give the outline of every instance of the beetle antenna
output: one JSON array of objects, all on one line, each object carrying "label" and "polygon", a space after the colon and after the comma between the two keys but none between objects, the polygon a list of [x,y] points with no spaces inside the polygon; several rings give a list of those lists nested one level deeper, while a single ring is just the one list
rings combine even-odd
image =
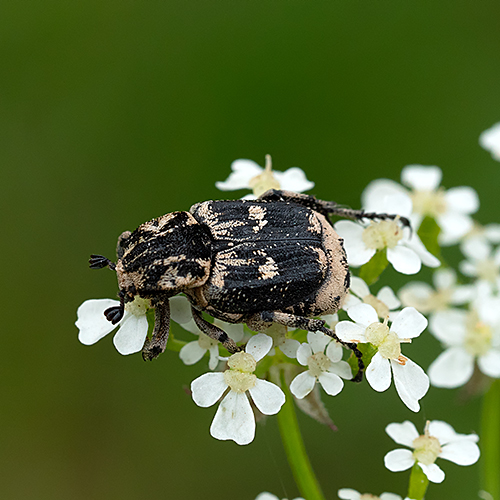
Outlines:
[{"label": "beetle antenna", "polygon": [[90,257],[89,262],[89,267],[92,269],[101,269],[105,267],[109,267],[112,271],[116,269],[116,265],[111,261],[105,257],[101,255],[92,254]]}]

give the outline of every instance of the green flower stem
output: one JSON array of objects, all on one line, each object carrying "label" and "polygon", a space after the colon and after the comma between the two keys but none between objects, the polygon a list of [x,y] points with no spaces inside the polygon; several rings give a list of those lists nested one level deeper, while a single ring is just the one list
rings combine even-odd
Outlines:
[{"label": "green flower stem", "polygon": [[481,425],[481,441],[480,441],[482,456],[482,488],[490,494],[493,499],[500,499],[500,380],[493,380],[492,385],[483,398]]},{"label": "green flower stem", "polygon": [[302,496],[307,500],[325,500],[318,481],[315,475],[305,449],[305,447],[298,424],[293,397],[285,381],[284,372],[281,372],[281,385],[286,397],[286,401],[277,416],[282,441],[284,446],[288,461],[296,483]]},{"label": "green flower stem", "polygon": [[428,479],[419,465],[415,463],[412,469],[409,482],[408,497],[413,500],[423,500],[429,483]]}]

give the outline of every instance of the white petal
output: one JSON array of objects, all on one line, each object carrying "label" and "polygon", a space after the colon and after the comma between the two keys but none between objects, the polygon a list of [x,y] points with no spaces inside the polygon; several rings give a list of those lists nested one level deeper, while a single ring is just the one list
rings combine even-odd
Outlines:
[{"label": "white petal", "polygon": [[301,345],[299,341],[292,339],[287,338],[282,345],[279,346],[281,351],[288,357],[291,358],[296,358],[298,349]]},{"label": "white petal", "polygon": [[255,386],[249,390],[251,396],[257,408],[265,415],[273,415],[278,413],[285,401],[285,395],[279,386],[265,380],[257,379]]},{"label": "white petal", "polygon": [[410,282],[404,286],[399,290],[399,294],[404,306],[412,306],[425,313],[429,312],[432,309],[427,305],[433,291],[432,287],[428,283],[414,281],[416,282]]},{"label": "white petal", "polygon": [[391,361],[392,368],[394,377],[394,381],[397,392],[404,404],[412,411],[418,412],[420,408],[418,401],[426,394],[429,388],[429,379],[422,368],[407,357],[405,365],[401,365],[395,361]]},{"label": "white petal", "polygon": [[201,407],[207,407],[211,406],[217,402],[228,387],[226,383],[222,372],[216,373],[207,373],[192,381],[191,385],[192,397],[196,404]]},{"label": "white petal", "polygon": [[482,239],[474,238],[469,238],[464,241],[460,246],[462,253],[472,261],[478,261],[483,260],[489,257],[491,253],[491,247],[490,243]]},{"label": "white petal", "polygon": [[335,374],[342,378],[349,380],[353,377],[351,368],[350,366],[347,362],[343,361],[338,361],[340,362],[332,363],[332,364],[327,371]]},{"label": "white petal", "polygon": [[383,357],[378,351],[373,357],[369,365],[366,370],[366,378],[371,387],[378,392],[382,392],[388,389],[391,383],[391,373],[389,361]]},{"label": "white petal", "polygon": [[476,297],[477,293],[476,288],[472,285],[459,285],[454,288],[452,294],[452,298],[451,296],[450,302],[455,305],[461,305],[467,303],[471,301]]},{"label": "white petal", "polygon": [[327,394],[334,396],[340,393],[344,385],[343,380],[337,375],[333,373],[327,372],[322,372],[318,378],[319,382]]},{"label": "white petal", "polygon": [[264,493],[260,493],[255,499],[256,500],[278,500],[280,499],[276,496],[267,492],[262,492]]},{"label": "white petal", "polygon": [[393,266],[395,270],[403,274],[409,275],[419,273],[421,266],[421,260],[415,251],[402,245],[398,245],[394,248],[387,248],[387,259]]},{"label": "white petal", "polygon": [[357,295],[358,297],[362,298],[370,294],[370,291],[368,287],[364,281],[360,278],[355,276],[351,276],[350,283],[350,291]]},{"label": "white petal", "polygon": [[402,183],[418,191],[433,191],[440,185],[442,177],[442,172],[440,168],[436,166],[408,165],[403,168],[401,175]]},{"label": "white petal", "polygon": [[215,415],[214,419],[210,428],[210,432],[213,437],[220,440],[232,440],[241,445],[248,444],[253,441],[255,434],[255,418],[250,404],[247,397],[246,393],[238,393],[234,391],[230,391],[220,404]]},{"label": "white petal", "polygon": [[346,488],[342,488],[344,489],[339,489],[337,493],[339,498],[343,500],[360,500],[361,498],[361,494],[355,490]]},{"label": "white petal", "polygon": [[445,476],[444,472],[435,463],[428,465],[418,462],[418,464],[422,469],[425,474],[429,480],[434,483],[440,483],[444,480]]},{"label": "white petal", "polygon": [[386,426],[385,430],[388,435],[398,444],[407,446],[414,449],[413,442],[419,435],[418,431],[413,423],[407,420],[402,423],[392,423]]},{"label": "white petal", "polygon": [[192,318],[186,323],[181,324],[181,327],[185,330],[196,335],[200,335],[202,333],[201,331],[196,324],[193,318]]},{"label": "white petal", "polygon": [[339,221],[334,225],[335,230],[344,240],[344,246],[347,254],[348,262],[355,267],[360,266],[368,262],[375,253],[375,250],[367,248],[362,238],[364,228],[356,223],[348,221]]},{"label": "white petal", "polygon": [[428,323],[427,319],[413,307],[406,307],[400,312],[391,326],[390,330],[396,333],[401,339],[418,337],[425,329]]},{"label": "white petal", "polygon": [[340,361],[342,359],[343,351],[341,344],[340,344],[335,341],[331,341],[326,350],[326,354],[329,359],[333,362],[336,363]]},{"label": "white petal", "polygon": [[217,367],[220,361],[219,356],[219,345],[217,344],[209,348],[210,357],[209,358],[209,369],[214,371]]},{"label": "white petal", "polygon": [[384,459],[384,463],[386,468],[393,472],[403,471],[409,469],[414,465],[415,461],[411,451],[404,449],[397,449],[391,451],[385,455]]},{"label": "white petal", "polygon": [[383,208],[382,212],[385,213],[395,214],[406,217],[409,217],[412,212],[413,205],[410,197],[405,193],[395,193],[390,195],[386,195],[383,200]]},{"label": "white petal", "polygon": [[479,199],[477,193],[473,188],[466,186],[459,187],[451,188],[445,193],[445,199],[447,204],[448,210],[464,214],[471,214],[476,212],[479,208]]},{"label": "white petal", "polygon": [[120,354],[126,355],[138,352],[143,348],[148,329],[148,322],[145,315],[139,316],[130,313],[120,324],[120,328],[113,338],[113,343]]},{"label": "white petal", "polygon": [[351,319],[357,323],[366,327],[374,323],[379,322],[378,316],[376,310],[372,306],[368,304],[363,303],[348,309],[348,314]]},{"label": "white petal", "polygon": [[335,333],[342,341],[347,342],[366,342],[365,332],[366,328],[362,326],[352,322],[348,321],[340,321],[335,327]]},{"label": "white petal", "polygon": [[307,337],[308,342],[314,354],[319,352],[323,352],[327,344],[329,344],[332,340],[332,338],[321,332],[308,332]]},{"label": "white petal", "polygon": [[480,451],[476,443],[470,440],[463,439],[458,441],[452,442],[443,446],[440,454],[440,458],[446,459],[459,465],[466,466],[474,464],[479,459]]},{"label": "white petal", "polygon": [[478,358],[478,365],[481,371],[485,374],[493,378],[500,378],[500,351],[495,349],[490,349],[486,354]]},{"label": "white petal", "polygon": [[[244,336],[244,324],[232,324],[220,321],[224,326],[220,326],[227,334],[233,341],[238,342],[242,340]],[[214,322],[215,323],[219,322],[216,319]]]},{"label": "white petal", "polygon": [[250,339],[247,344],[245,350],[249,354],[250,354],[258,361],[265,357],[270,350],[273,344],[272,338],[264,334],[257,334]]},{"label": "white petal", "polygon": [[437,438],[441,446],[442,446],[452,441],[459,439],[460,434],[457,434],[451,425],[443,421],[439,421],[435,420],[430,422],[428,427],[430,435]]},{"label": "white petal", "polygon": [[409,192],[404,187],[394,181],[386,179],[378,179],[371,182],[365,189],[362,194],[362,207],[368,212],[383,212],[384,202],[386,197],[401,193],[406,194]]},{"label": "white petal", "polygon": [[435,286],[438,290],[444,290],[452,288],[456,284],[457,280],[456,273],[453,269],[449,268],[442,268],[444,269],[439,269],[434,272],[433,277],[433,282]]},{"label": "white petal", "polygon": [[311,189],[315,186],[314,182],[307,180],[306,176],[303,170],[297,167],[293,167],[286,170],[285,172],[273,171],[274,176],[278,181],[282,190],[292,191],[297,193],[301,193]]},{"label": "white petal", "polygon": [[339,321],[338,314],[336,313],[334,314],[324,315],[320,317],[325,321],[325,323],[329,328],[333,328],[338,322]]},{"label": "white petal", "polygon": [[402,500],[401,496],[394,494],[385,492],[380,495],[380,500]]},{"label": "white petal", "polygon": [[415,252],[422,262],[422,263],[428,267],[435,268],[441,265],[439,259],[429,252],[421,241],[415,230],[409,239],[404,245],[409,248]]},{"label": "white petal", "polygon": [[120,302],[109,299],[92,299],[84,302],[80,305],[77,311],[77,320],[75,324],[80,331],[78,337],[80,342],[86,345],[92,345],[109,333],[115,329],[118,325],[114,325],[105,318],[104,311],[109,308],[119,306]]},{"label": "white petal", "polygon": [[263,173],[263,168],[253,161],[246,159],[240,159],[232,162],[231,166],[232,172],[224,182],[217,181],[215,184],[218,189],[224,191],[229,190],[250,189],[249,183],[252,178]]},{"label": "white petal", "polygon": [[443,352],[430,366],[428,370],[431,382],[434,387],[451,388],[455,388],[463,385],[471,378],[474,368],[474,358],[461,347],[451,347]]},{"label": "white petal", "polygon": [[297,351],[297,360],[301,365],[306,366],[308,365],[308,361],[310,356],[312,356],[313,353],[311,348],[309,344],[308,343],[304,343],[299,346],[299,347]]},{"label": "white petal", "polygon": [[439,311],[433,315],[430,321],[429,328],[435,337],[447,345],[455,346],[462,345],[464,341],[466,333],[466,328],[465,324],[467,319],[467,315],[466,311],[454,309],[443,311]]},{"label": "white petal", "polygon": [[479,144],[485,149],[489,151],[494,159],[500,161],[500,123],[497,123],[490,128],[482,132],[479,138]]},{"label": "white petal", "polygon": [[290,390],[295,397],[299,399],[302,399],[312,391],[316,382],[316,378],[310,374],[309,370],[301,373],[295,377],[292,381],[290,385]]},{"label": "white petal", "polygon": [[169,298],[170,310],[170,316],[172,320],[181,325],[189,322],[192,318],[191,305],[186,297],[182,296],[177,296]]},{"label": "white petal", "polygon": [[393,291],[390,286],[383,286],[377,294],[377,299],[383,302],[391,310],[397,309],[401,304],[401,303]]},{"label": "white petal", "polygon": [[500,224],[496,223],[489,223],[491,224],[487,224],[484,228],[484,233],[486,238],[492,243],[496,244],[500,243]]},{"label": "white petal", "polygon": [[203,356],[207,350],[201,347],[197,340],[184,345],[181,349],[179,353],[179,357],[186,365],[190,365],[194,364],[200,360]]},{"label": "white petal", "polygon": [[451,242],[456,242],[473,229],[473,220],[467,215],[461,214],[454,212],[447,212],[437,217],[437,222],[443,232],[439,235],[439,239],[441,239],[441,234],[446,237],[448,245]]}]

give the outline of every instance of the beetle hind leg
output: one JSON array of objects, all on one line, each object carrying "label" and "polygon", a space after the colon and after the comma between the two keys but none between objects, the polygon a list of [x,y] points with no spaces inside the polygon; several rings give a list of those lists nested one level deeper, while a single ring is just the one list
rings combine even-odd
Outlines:
[{"label": "beetle hind leg", "polygon": [[204,319],[199,311],[192,307],[191,309],[194,321],[200,330],[209,337],[219,342],[228,350],[230,354],[233,354],[242,350],[243,350],[243,347],[238,346],[222,329],[209,322]]},{"label": "beetle hind leg", "polygon": [[323,320],[313,319],[286,313],[266,311],[261,313],[260,316],[265,323],[273,322],[292,328],[298,328],[314,332],[319,331],[331,337],[339,343],[353,352],[357,359],[358,363],[358,373],[353,377],[352,381],[359,382],[362,380],[364,368],[364,363],[362,359],[362,353],[358,348],[356,343],[342,341],[335,333],[334,331],[325,327],[325,321]]},{"label": "beetle hind leg", "polygon": [[147,338],[142,349],[142,356],[145,361],[150,361],[156,358],[165,351],[165,350],[169,335],[170,323],[170,308],[168,299],[160,301],[156,301],[154,305],[155,307],[155,325],[151,339]]}]

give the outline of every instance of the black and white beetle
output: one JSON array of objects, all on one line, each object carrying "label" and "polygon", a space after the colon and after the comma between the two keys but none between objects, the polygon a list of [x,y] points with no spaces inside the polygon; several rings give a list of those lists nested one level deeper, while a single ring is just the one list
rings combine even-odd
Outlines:
[{"label": "black and white beetle", "polygon": [[[151,339],[147,339],[142,351],[144,360],[152,360],[165,350],[169,332],[169,298],[183,292],[191,302],[193,318],[202,332],[221,343],[231,354],[241,350],[223,330],[203,319],[201,311],[230,323],[246,323],[253,331],[263,331],[274,322],[289,327],[322,332],[338,340],[334,332],[326,327],[324,321],[313,317],[335,313],[339,308],[349,288],[350,276],[343,241],[334,231],[329,214],[357,220],[368,219],[397,219],[397,215],[369,213],[343,208],[333,202],[319,200],[312,196],[270,189],[256,200],[207,201],[193,205],[189,212],[173,212],[145,223],[132,232],[124,232],[118,239],[116,264],[101,255],[92,255],[89,262],[92,269],[108,267],[117,272],[121,305],[107,309],[104,314],[115,325],[123,317],[125,303],[132,301],[136,295],[150,300],[155,309],[155,326]],[[340,342],[356,353],[360,370],[356,378],[361,379],[363,366],[360,352],[354,344]],[[401,223],[409,225],[408,220],[400,216]]]}]

